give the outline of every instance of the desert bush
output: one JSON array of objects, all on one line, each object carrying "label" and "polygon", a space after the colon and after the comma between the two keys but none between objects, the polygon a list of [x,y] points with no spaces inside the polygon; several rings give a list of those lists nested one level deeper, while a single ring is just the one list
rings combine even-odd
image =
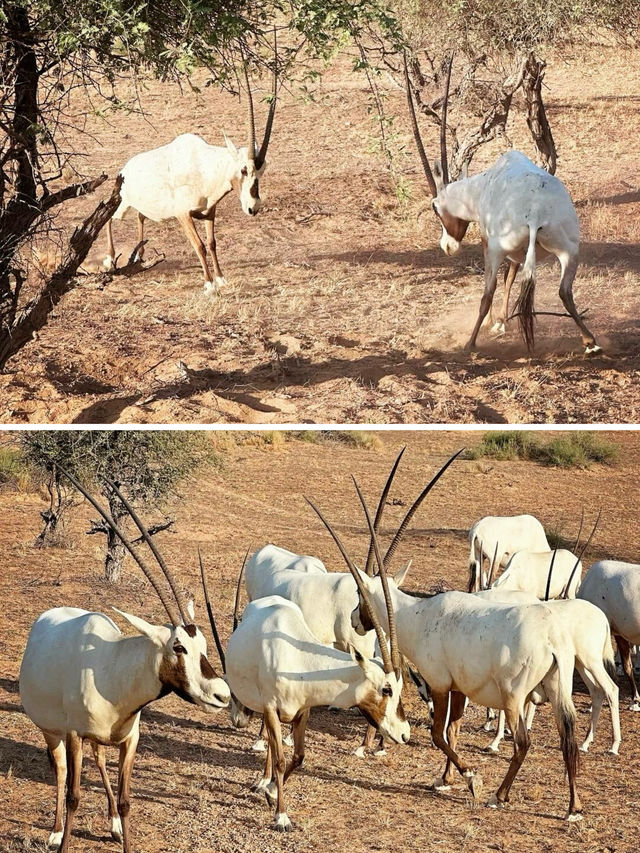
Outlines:
[{"label": "desert bush", "polygon": [[602,464],[612,464],[619,457],[619,447],[599,433],[579,431],[564,435],[559,435],[549,440],[541,439],[537,433],[517,430],[515,431],[498,431],[487,433],[479,444],[469,449],[464,456],[469,459],[477,459],[487,457],[502,461],[519,459],[533,461],[549,466],[567,468],[586,468],[595,463]]},{"label": "desert bush", "polygon": [[14,447],[0,446],[0,488],[8,488],[23,491],[28,490],[32,483],[31,471],[20,448]]}]

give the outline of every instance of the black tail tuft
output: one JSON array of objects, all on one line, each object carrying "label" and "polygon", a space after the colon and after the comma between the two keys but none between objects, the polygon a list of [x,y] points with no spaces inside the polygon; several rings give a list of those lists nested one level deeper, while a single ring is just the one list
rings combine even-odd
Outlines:
[{"label": "black tail tuft", "polygon": [[561,746],[564,760],[568,775],[570,780],[574,780],[578,772],[580,764],[579,752],[575,736],[575,717],[568,709],[562,708],[562,723]]},{"label": "black tail tuft", "polygon": [[521,331],[529,351],[533,351],[535,342],[534,337],[534,308],[535,280],[533,276],[522,280],[520,293],[516,303],[516,312],[518,316]]}]

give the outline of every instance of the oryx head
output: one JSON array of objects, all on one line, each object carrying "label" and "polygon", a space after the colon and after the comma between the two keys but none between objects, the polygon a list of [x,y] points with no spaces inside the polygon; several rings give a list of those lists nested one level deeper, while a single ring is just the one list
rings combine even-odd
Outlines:
[{"label": "oryx head", "polygon": [[262,205],[259,192],[259,181],[266,167],[266,156],[272,129],[277,97],[277,44],[273,44],[275,52],[272,95],[262,143],[258,149],[256,136],[254,108],[246,61],[243,66],[247,97],[248,115],[247,123],[248,131],[248,138],[247,147],[239,149],[225,136],[225,141],[229,152],[234,159],[236,167],[235,174],[235,182],[243,211],[250,215],[256,215]]},{"label": "oryx head", "polygon": [[[432,208],[440,220],[442,226],[441,247],[448,256],[458,252],[470,222],[459,215],[458,205],[451,205],[451,199],[447,153],[446,130],[449,93],[453,56],[449,60],[446,74],[445,89],[442,105],[440,132],[440,160],[435,162],[432,170],[424,148],[418,125],[411,89],[406,52],[404,58],[405,82],[410,115],[417,148],[424,169],[432,199]],[[462,180],[467,178],[466,167],[463,173]]]},{"label": "oryx head", "polygon": [[100,514],[107,525],[134,559],[152,585],[165,609],[170,621],[170,625],[155,625],[136,616],[117,610],[124,618],[155,645],[160,653],[157,674],[162,686],[162,693],[174,692],[182,698],[209,711],[217,710],[228,705],[230,698],[230,691],[225,681],[219,677],[207,659],[207,650],[205,638],[194,623],[193,601],[186,604],[174,577],[136,511],[114,482],[107,480],[104,485],[109,489],[110,497],[118,499],[141,534],[140,539],[146,543],[156,561],[164,579],[159,579],[151,570],[131,541],[110,515],[69,472],[58,466],[60,470],[87,499]]},{"label": "oryx head", "polygon": [[356,648],[350,647],[351,654],[362,670],[366,679],[357,706],[367,721],[376,728],[381,735],[399,743],[407,743],[410,738],[410,726],[406,719],[402,701],[403,678],[400,669],[400,675],[392,669],[388,671],[384,661],[366,659]]}]

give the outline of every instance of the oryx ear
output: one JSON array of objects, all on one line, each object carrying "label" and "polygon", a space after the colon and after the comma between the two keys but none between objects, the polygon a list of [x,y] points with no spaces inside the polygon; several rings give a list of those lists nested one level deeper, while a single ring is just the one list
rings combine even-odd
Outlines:
[{"label": "oryx ear", "polygon": [[239,154],[238,150],[234,143],[229,139],[223,130],[223,135],[227,149],[234,158],[237,158]]},{"label": "oryx ear", "polygon": [[192,621],[192,623],[195,623],[195,613],[194,600],[190,598],[186,605],[186,610],[189,617]]},{"label": "oryx ear", "polygon": [[412,563],[411,559],[404,568],[395,574],[394,581],[399,589],[405,581],[410,568]]},{"label": "oryx ear", "polygon": [[137,616],[125,612],[113,607],[112,609],[125,619],[141,634],[147,637],[159,647],[163,647],[168,641],[171,635],[171,631],[165,626],[160,626],[154,625]]},{"label": "oryx ear", "polygon": [[366,658],[351,644],[349,644],[349,652],[355,661],[363,671],[367,678],[375,683],[376,670],[379,670],[376,664]]},{"label": "oryx ear", "polygon": [[443,189],[444,185],[442,166],[439,160],[435,160],[433,167],[433,172],[438,193]]}]

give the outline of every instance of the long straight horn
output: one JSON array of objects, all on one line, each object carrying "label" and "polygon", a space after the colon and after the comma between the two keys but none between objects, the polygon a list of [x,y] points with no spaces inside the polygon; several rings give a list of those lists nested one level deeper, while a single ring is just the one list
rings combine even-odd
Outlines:
[{"label": "long straight horn", "polygon": [[[493,557],[491,562],[489,574],[486,587],[484,587],[488,589],[491,587],[497,556],[499,544],[497,541],[494,551]],[[481,572],[481,578],[482,576],[482,570]]]},{"label": "long straight horn", "polygon": [[118,538],[137,563],[153,587],[165,609],[172,624],[177,627],[181,622],[175,616],[163,591],[156,581],[150,569],[137,552],[125,534],[120,529],[109,513],[105,510],[99,504],[80,483],[75,477],[58,464],[58,469],[91,504]]},{"label": "long straight horn", "polygon": [[248,117],[248,159],[251,161],[255,160],[256,146],[256,137],[255,124],[254,107],[246,60],[243,54],[243,69],[247,93]]},{"label": "long straight horn", "polygon": [[576,554],[578,547],[579,543],[584,521],[584,507],[582,507],[580,524],[578,533],[572,551]]},{"label": "long straight horn", "polygon": [[384,557],[384,566],[388,568],[395,552],[405,532],[408,525],[424,499],[439,479],[458,456],[466,449],[462,448],[453,454],[449,459],[441,468],[428,484],[415,501],[405,516],[392,541]]},{"label": "long straight horn", "polygon": [[305,496],[306,501],[320,519],[332,537],[340,552],[355,581],[362,600],[368,613],[369,618],[375,630],[382,657],[384,671],[389,675],[394,669],[387,646],[385,636],[370,598],[357,569],[350,558],[341,540],[321,511],[309,498]]},{"label": "long straight horn", "polygon": [[166,564],[142,521],[131,504],[121,492],[117,485],[108,479],[107,482],[108,486],[114,491],[118,498],[122,503],[136,525],[153,554],[168,582],[176,600],[183,624],[188,624],[192,621],[189,616],[181,593],[176,583],[172,573]]},{"label": "long straight horn", "polygon": [[557,548],[554,548],[552,554],[548,575],[545,594],[545,601],[549,601],[550,588],[551,582],[554,563],[557,552]]},{"label": "long straight horn", "polygon": [[250,552],[250,546],[246,552],[240,570],[237,583],[234,607],[233,620],[233,631],[235,631],[239,622],[238,614],[241,594],[241,586],[244,575],[245,566]]},{"label": "long straight horn", "polygon": [[[374,528],[376,532],[379,530],[389,492],[391,486],[400,461],[405,451],[406,447],[402,447],[389,474],[380,498],[376,512],[374,523]],[[368,550],[365,566],[365,571],[367,575],[372,576],[373,548],[373,539],[371,539]]]},{"label": "long straight horn", "polygon": [[440,153],[443,181],[446,186],[449,181],[447,141],[447,121],[449,94],[453,60],[453,52],[449,59],[448,64],[444,95],[442,106],[440,134]]},{"label": "long straight horn", "polygon": [[383,559],[380,552],[378,537],[362,492],[354,476],[351,476],[363,508],[369,529],[386,604],[389,628],[389,639],[392,665],[395,672],[399,678],[402,665],[398,644],[397,631],[393,601],[392,601]]},{"label": "long straight horn", "polygon": [[600,520],[602,512],[602,507],[599,512],[592,530],[589,536],[577,557],[576,562],[569,577],[569,579],[565,588],[565,598],[566,598],[574,576],[582,557],[593,537]]},{"label": "long straight horn", "polygon": [[264,163],[270,139],[276,106],[277,97],[278,75],[277,67],[278,63],[276,28],[274,26],[274,62],[273,83],[272,96],[263,139],[260,149],[256,157],[256,168],[260,169]]},{"label": "long straight horn", "polygon": [[219,657],[222,667],[223,672],[226,673],[226,662],[225,655],[217,628],[209,595],[207,581],[200,550],[198,547],[198,554],[200,571],[204,594],[206,608],[212,633]]},{"label": "long straight horn", "polygon": [[414,137],[420,158],[430,190],[431,195],[434,199],[437,195],[437,188],[431,167],[424,148],[417,120],[409,76],[407,57],[406,50],[404,53],[404,71],[407,99]]}]

